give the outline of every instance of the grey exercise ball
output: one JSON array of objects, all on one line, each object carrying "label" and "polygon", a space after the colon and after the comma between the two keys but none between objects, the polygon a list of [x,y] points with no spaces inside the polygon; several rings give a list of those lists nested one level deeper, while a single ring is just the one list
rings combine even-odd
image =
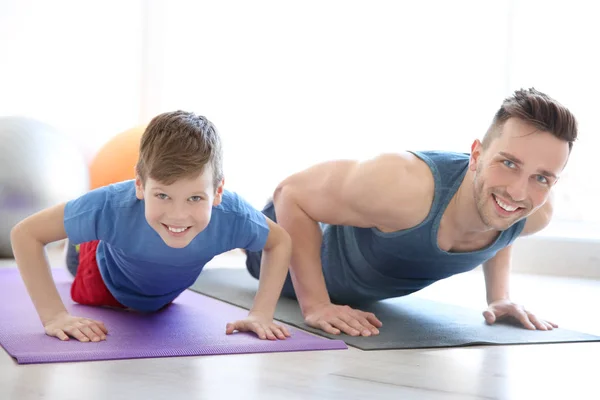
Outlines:
[{"label": "grey exercise ball", "polygon": [[46,208],[82,195],[89,190],[89,170],[81,151],[71,140],[47,124],[30,118],[20,117],[0,117],[0,257],[13,257],[10,241],[10,232],[13,226],[26,217]]}]

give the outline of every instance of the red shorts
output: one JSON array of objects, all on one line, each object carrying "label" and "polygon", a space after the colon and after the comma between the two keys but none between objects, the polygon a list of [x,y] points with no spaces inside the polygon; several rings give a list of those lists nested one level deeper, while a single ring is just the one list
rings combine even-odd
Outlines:
[{"label": "red shorts", "polygon": [[93,241],[84,243],[79,246],[79,263],[76,275],[73,283],[71,287],[71,296],[73,300],[79,304],[97,306],[108,306],[122,308],[127,308],[116,300],[107,288],[100,273],[96,258],[96,251],[99,241]]}]

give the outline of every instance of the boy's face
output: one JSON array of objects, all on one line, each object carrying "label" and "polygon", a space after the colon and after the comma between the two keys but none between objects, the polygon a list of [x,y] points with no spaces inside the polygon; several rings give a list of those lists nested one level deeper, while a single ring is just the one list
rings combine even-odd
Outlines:
[{"label": "boy's face", "polygon": [[136,198],[145,200],[145,216],[148,223],[160,236],[167,245],[174,248],[184,248],[202,231],[206,228],[210,221],[213,206],[219,205],[222,199],[223,187],[223,180],[214,191],[213,184],[213,175],[212,168],[207,166],[201,175],[195,178],[181,179],[170,185],[163,184],[150,178],[147,178],[144,186],[140,178],[136,176]]},{"label": "boy's face", "polygon": [[475,171],[474,194],[479,215],[486,226],[498,230],[505,230],[518,221],[532,214],[546,202],[551,191],[567,162],[569,155],[568,143],[557,138],[550,133],[539,131],[534,127],[516,118],[512,118],[505,122],[501,135],[492,141],[487,149],[483,149],[478,141],[474,142],[470,168]]}]

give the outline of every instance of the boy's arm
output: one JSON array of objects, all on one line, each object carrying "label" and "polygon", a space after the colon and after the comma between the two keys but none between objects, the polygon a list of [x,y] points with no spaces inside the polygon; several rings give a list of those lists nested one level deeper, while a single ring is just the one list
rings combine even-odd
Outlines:
[{"label": "boy's arm", "polygon": [[429,168],[412,154],[385,154],[364,162],[344,160],[321,163],[289,177],[280,184],[274,194],[274,203],[278,222],[292,237],[291,276],[300,305],[307,324],[333,334],[366,335],[377,334],[381,323],[374,315],[344,306],[332,305],[325,284],[320,256],[322,236],[318,222],[330,224],[377,228],[390,231],[408,228],[422,221],[429,211],[433,193],[433,180]]},{"label": "boy's arm", "polygon": [[291,240],[287,232],[277,224],[265,217],[269,228],[269,232],[266,243],[262,251],[262,256],[258,289],[247,319],[227,324],[225,333],[230,334],[236,330],[241,331],[254,331],[262,339],[284,339],[291,334],[286,328],[273,323],[273,318],[277,302],[280,296],[289,268],[291,253]]},{"label": "boy's arm", "polygon": [[269,219],[265,217],[269,228],[269,233],[262,255],[258,290],[250,314],[263,316],[268,319],[272,319],[275,311],[276,304],[281,294],[281,291],[289,269],[292,243],[288,233],[281,227]]},{"label": "boy's arm", "polygon": [[51,274],[51,270],[45,252],[45,245],[63,239],[67,237],[64,226],[64,215],[65,203],[44,210],[30,216],[19,223],[11,230],[11,243],[15,259],[23,281],[47,334],[57,337],[62,340],[68,340],[68,334],[82,341],[105,339],[106,329],[102,323],[69,315],[59,295]]},{"label": "boy's arm", "polygon": [[[513,303],[510,299],[509,286],[512,257],[512,245],[511,245],[497,252],[495,256],[483,264],[483,268],[486,287],[486,293],[488,308],[483,314],[487,322],[492,324],[499,318],[510,316],[514,317],[526,328],[531,329],[550,330],[558,325],[548,321],[541,320],[522,306]],[[528,218],[520,236],[530,235],[539,231],[546,227],[551,220],[552,212],[552,203],[550,199],[539,209],[530,216]]]}]

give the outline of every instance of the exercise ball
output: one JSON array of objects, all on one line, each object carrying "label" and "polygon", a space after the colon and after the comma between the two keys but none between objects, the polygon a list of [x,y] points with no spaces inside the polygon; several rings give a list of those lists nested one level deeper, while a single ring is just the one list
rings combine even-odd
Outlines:
[{"label": "exercise ball", "polygon": [[81,149],[71,140],[46,123],[31,118],[21,117],[0,117],[0,257],[13,257],[10,241],[10,231],[19,221],[45,208],[76,198],[89,190],[89,171]]},{"label": "exercise ball", "polygon": [[137,126],[121,133],[115,136],[105,143],[93,158],[90,167],[91,188],[93,189],[126,180],[132,179],[136,176],[134,170],[138,159],[140,140],[146,126]]}]

